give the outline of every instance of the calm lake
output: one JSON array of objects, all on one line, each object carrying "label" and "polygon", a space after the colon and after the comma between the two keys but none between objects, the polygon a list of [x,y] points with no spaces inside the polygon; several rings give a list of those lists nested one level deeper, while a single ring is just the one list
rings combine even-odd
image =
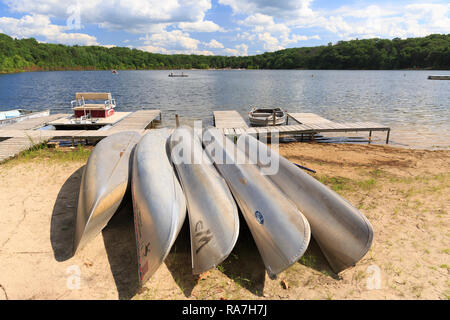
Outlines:
[{"label": "calm lake", "polygon": [[[174,125],[174,114],[179,114],[184,123],[199,119],[203,120],[205,125],[212,125],[212,111],[236,109],[246,119],[250,106],[281,107],[291,112],[312,112],[331,120],[340,122],[359,121],[373,121],[392,127],[391,140],[393,145],[426,148],[450,148],[450,81],[427,80],[428,75],[450,75],[450,71],[328,71],[306,70],[243,70],[212,71],[184,70],[188,78],[171,78],[167,76],[172,70],[162,71],[120,71],[117,76],[108,71],[85,71],[39,72],[0,75],[0,111],[19,108],[36,110],[51,109],[53,113],[71,113],[70,101],[74,99],[75,92],[92,91],[110,92],[117,101],[117,111],[130,111],[146,108],[160,109],[163,114],[163,125]],[[374,134],[377,141],[382,142],[386,134]],[[366,136],[365,133],[348,133],[354,136]]]}]

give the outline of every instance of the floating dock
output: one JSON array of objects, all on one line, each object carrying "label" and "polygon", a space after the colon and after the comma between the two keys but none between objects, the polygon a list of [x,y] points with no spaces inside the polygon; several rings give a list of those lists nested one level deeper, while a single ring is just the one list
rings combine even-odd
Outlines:
[{"label": "floating dock", "polygon": [[[69,115],[65,114],[57,114],[25,120],[18,123],[0,127],[0,163],[35,145],[58,139],[72,141],[73,146],[78,141],[98,141],[112,134],[123,131],[133,131],[143,134],[162,121],[162,115],[160,110],[140,110],[132,113],[119,113],[115,119],[104,120],[101,125],[110,127],[98,130],[75,129],[71,123],[67,123]],[[373,131],[387,131],[386,144],[389,143],[390,128],[373,122],[362,122],[340,123],[329,120],[313,113],[288,113],[288,124],[280,126],[258,127],[249,127],[243,117],[235,110],[227,111],[214,111],[214,125],[227,136],[236,136],[246,133],[255,135],[259,138],[264,136],[269,138],[273,133],[283,137],[291,135],[305,137],[313,140],[316,134],[327,132],[353,132],[362,131],[369,132],[369,143],[370,143]],[[61,130],[38,130],[46,126],[56,124]]]},{"label": "floating dock", "polygon": [[[281,136],[294,135],[309,136],[310,139],[313,139],[315,134],[329,132],[369,132],[369,144],[371,141],[373,131],[383,131],[387,132],[386,140],[386,144],[389,144],[390,127],[385,126],[374,122],[362,122],[340,123],[329,120],[313,113],[288,113],[288,124],[280,126],[256,127],[248,127],[244,119],[234,110],[232,111],[214,111],[214,121],[216,128],[221,129],[224,135],[236,136],[244,133],[255,134],[258,138],[262,136],[269,136],[274,133]],[[289,125],[289,120],[294,123]]]},{"label": "floating dock", "polygon": [[92,128],[100,128],[106,126],[115,124],[131,114],[131,112],[115,112],[112,116],[104,118],[99,118],[93,123],[88,122],[84,123],[80,122],[76,122],[74,116],[69,114],[55,120],[47,123],[47,125],[53,126],[57,129],[82,128],[88,130]]},{"label": "floating dock", "polygon": [[65,120],[69,116],[66,114],[57,114],[39,118],[25,120],[19,123],[0,127],[0,163],[30,148],[35,145],[41,144],[53,139],[71,140],[74,145],[75,141],[86,140],[93,140],[98,141],[112,134],[122,131],[135,131],[143,134],[146,129],[153,128],[155,124],[161,122],[162,116],[160,110],[140,110],[129,114],[116,122],[107,130],[71,130],[70,124],[65,128],[68,130],[36,130],[52,123],[58,123],[63,126]]},{"label": "floating dock", "polygon": [[450,80],[450,75],[432,75],[427,78],[430,80]]}]

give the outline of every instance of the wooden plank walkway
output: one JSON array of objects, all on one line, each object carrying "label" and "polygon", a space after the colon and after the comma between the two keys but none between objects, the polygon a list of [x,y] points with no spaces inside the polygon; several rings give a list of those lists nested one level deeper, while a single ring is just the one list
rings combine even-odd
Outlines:
[{"label": "wooden plank walkway", "polygon": [[215,127],[222,129],[227,128],[248,128],[248,125],[238,112],[234,110],[231,110],[227,111],[214,111],[214,121]]},{"label": "wooden plank walkway", "polygon": [[331,121],[313,113],[288,113],[288,117],[293,120],[300,124],[318,124],[327,123],[329,124],[333,122]]},{"label": "wooden plank walkway", "polygon": [[5,126],[0,128],[0,130],[29,130],[36,129],[45,125],[52,121],[65,117],[68,114],[54,114],[48,116],[28,119],[17,123]]},{"label": "wooden plank walkway", "polygon": [[0,142],[0,163],[8,159],[13,157],[23,151],[30,149],[34,145],[44,142],[46,140],[38,139],[40,138],[35,138],[31,140],[27,137],[13,137],[15,138],[10,138]]},{"label": "wooden plank walkway", "polygon": [[338,123],[327,119],[313,113],[288,113],[289,119],[293,120],[294,124],[281,126],[255,127],[248,127],[243,118],[235,111],[214,111],[215,126],[219,129],[226,135],[234,136],[246,133],[250,134],[254,134],[258,136],[264,135],[268,136],[274,133],[281,136],[290,135],[308,135],[311,137],[318,133],[331,132],[369,132],[369,142],[371,141],[372,131],[387,131],[386,144],[389,142],[390,128],[386,126],[372,122],[364,122]]},{"label": "wooden plank walkway", "polygon": [[68,139],[73,141],[78,140],[89,139],[100,140],[112,134],[123,131],[135,131],[142,134],[148,129],[153,127],[155,122],[160,122],[162,118],[161,110],[139,110],[129,115],[117,122],[108,130],[33,130],[43,126],[52,121],[69,116],[65,114],[57,114],[46,117],[31,119],[12,125],[10,125],[0,128],[0,162],[4,161],[30,148],[34,145],[46,142],[52,139]]},{"label": "wooden plank walkway", "polygon": [[[161,110],[140,110],[131,114],[122,120],[116,123],[112,128],[106,131],[114,132],[132,130],[140,130],[147,129],[152,127],[155,121],[161,121],[162,119]],[[157,120],[158,116],[160,118]]]},{"label": "wooden plank walkway", "polygon": [[[113,125],[118,122],[122,120],[131,114],[131,112],[115,112],[112,116],[105,118],[99,118],[95,123],[91,124],[87,123],[82,125],[87,127],[92,126],[100,126]],[[48,125],[52,125],[56,127],[58,126],[63,127],[67,127],[67,128],[71,125],[80,125],[78,124],[72,123],[76,116],[72,115],[67,115],[66,117],[62,117],[58,119],[52,121],[48,123]]]}]

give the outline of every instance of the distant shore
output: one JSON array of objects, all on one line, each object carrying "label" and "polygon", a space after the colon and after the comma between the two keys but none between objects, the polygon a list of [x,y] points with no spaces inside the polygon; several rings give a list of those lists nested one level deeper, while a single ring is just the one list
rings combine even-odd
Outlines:
[{"label": "distant shore", "polygon": [[183,68],[179,69],[172,68],[164,69],[96,69],[93,67],[91,68],[35,68],[23,70],[18,70],[9,72],[1,71],[0,70],[0,74],[11,74],[33,72],[46,72],[69,71],[110,71],[114,70],[121,71],[169,71],[173,70],[182,71],[266,71],[270,70],[291,71],[295,70],[302,71],[450,71],[450,69],[440,69],[424,68],[422,69],[418,68],[396,69],[305,69],[301,68],[287,69],[259,69],[249,68],[251,69],[243,68],[208,68],[204,69],[194,68],[187,69]]}]

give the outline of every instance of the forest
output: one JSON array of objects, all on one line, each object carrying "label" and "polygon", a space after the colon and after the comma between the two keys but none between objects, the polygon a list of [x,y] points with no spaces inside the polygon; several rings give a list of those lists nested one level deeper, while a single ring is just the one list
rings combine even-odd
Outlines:
[{"label": "forest", "polygon": [[450,35],[435,34],[424,37],[403,39],[397,38],[390,40],[380,38],[343,41],[322,46],[284,49],[279,51],[250,56],[210,56],[177,54],[169,55],[153,53],[122,47],[107,48],[102,46],[68,46],[60,44],[39,43],[35,38],[23,39],[14,39],[0,32],[0,73],[6,73],[28,71],[77,70],[108,70],[112,69],[125,70],[191,69],[219,69],[228,68],[235,69],[239,68],[248,69],[338,69],[361,70],[431,69],[450,70]]}]

